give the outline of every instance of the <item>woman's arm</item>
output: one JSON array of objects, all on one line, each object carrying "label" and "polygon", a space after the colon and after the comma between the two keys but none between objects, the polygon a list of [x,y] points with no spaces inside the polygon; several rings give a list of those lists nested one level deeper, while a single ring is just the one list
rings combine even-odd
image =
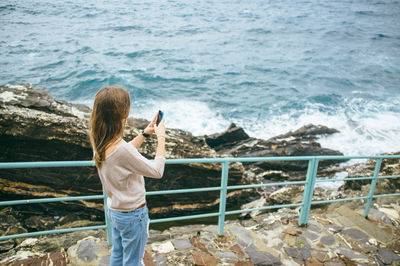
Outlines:
[{"label": "woman's arm", "polygon": [[165,137],[166,139],[165,130],[165,120],[163,119],[158,126],[155,126],[154,129],[157,136],[157,141],[158,141],[155,159],[152,162],[139,153],[137,149],[131,148],[129,153],[125,159],[128,163],[126,168],[134,172],[140,174],[147,177],[160,178],[162,177],[164,171],[165,159]]},{"label": "woman's arm", "polygon": [[[131,141],[129,142],[137,149],[141,148],[140,147],[146,139],[143,134],[140,134],[137,136]],[[146,134],[150,135],[154,133],[154,128],[156,121],[158,113],[157,113],[152,120],[143,131]]]},{"label": "woman's arm", "polygon": [[142,145],[146,138],[141,134],[140,134],[134,138],[131,142],[136,149],[139,149],[141,145]]},{"label": "woman's arm", "polygon": [[163,119],[159,124],[158,126],[155,126],[155,132],[157,136],[157,141],[158,141],[157,145],[156,156],[161,156],[165,158],[165,141],[166,137],[165,128],[165,120]]}]

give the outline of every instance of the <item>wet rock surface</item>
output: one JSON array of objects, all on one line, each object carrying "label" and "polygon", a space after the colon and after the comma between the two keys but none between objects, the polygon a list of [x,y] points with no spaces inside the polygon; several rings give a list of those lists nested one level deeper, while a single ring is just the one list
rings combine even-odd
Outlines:
[{"label": "wet rock surface", "polygon": [[[164,231],[151,230],[144,261],[146,265],[284,265],[400,265],[400,258],[399,251],[394,248],[400,242],[400,220],[394,216],[385,216],[392,222],[389,226],[382,218],[373,221],[366,219],[361,220],[355,219],[351,226],[344,225],[342,218],[350,215],[360,218],[363,208],[354,208],[350,205],[341,205],[339,209],[332,209],[321,212],[313,210],[310,215],[308,225],[304,227],[298,227],[299,209],[281,209],[275,213],[268,213],[255,216],[251,221],[226,221],[224,236],[217,236],[217,225],[192,225],[180,227],[173,227]],[[52,265],[109,265],[111,247],[106,244],[106,235],[103,230],[61,235],[60,241],[54,241],[54,237],[29,238],[7,253],[0,254],[0,265],[22,265],[22,263],[55,263]],[[373,231],[366,229],[365,222],[372,225],[371,230],[383,230],[391,236],[383,242],[374,238]],[[400,199],[390,201],[394,209],[400,206]],[[386,206],[376,202],[373,209],[378,211]],[[331,228],[343,228],[343,230],[331,230]],[[288,223],[281,222],[288,218]]]}]

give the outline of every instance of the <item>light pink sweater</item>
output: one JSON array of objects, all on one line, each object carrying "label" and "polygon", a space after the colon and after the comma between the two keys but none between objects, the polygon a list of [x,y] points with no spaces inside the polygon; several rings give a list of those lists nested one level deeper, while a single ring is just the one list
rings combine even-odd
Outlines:
[{"label": "light pink sweater", "polygon": [[107,205],[110,209],[120,211],[130,211],[135,209],[142,204],[146,202],[145,195],[145,185],[143,176],[155,178],[161,178],[164,172],[165,158],[161,156],[156,156],[153,162],[149,160],[140,154],[136,148],[132,144],[122,140],[122,144],[117,149],[107,156],[101,167],[98,171],[103,187],[108,197]]}]

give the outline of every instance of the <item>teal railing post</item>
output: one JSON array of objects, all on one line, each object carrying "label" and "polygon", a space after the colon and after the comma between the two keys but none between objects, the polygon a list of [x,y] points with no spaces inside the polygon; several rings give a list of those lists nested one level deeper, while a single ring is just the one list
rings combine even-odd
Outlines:
[{"label": "teal railing post", "polygon": [[224,161],[222,164],[221,182],[220,199],[219,211],[218,222],[218,235],[223,237],[224,233],[224,223],[225,219],[226,201],[227,190],[228,176],[229,161]]},{"label": "teal railing post", "polygon": [[373,175],[373,179],[371,180],[371,184],[370,188],[366,205],[364,213],[364,217],[366,217],[367,218],[373,198],[374,193],[374,189],[375,189],[382,162],[382,158],[378,158],[376,163],[375,168]]},{"label": "teal railing post", "polygon": [[109,246],[113,245],[112,244],[112,235],[111,224],[108,217],[107,212],[107,196],[103,188],[103,195],[104,207],[105,219],[107,235],[107,241]]},{"label": "teal railing post", "polygon": [[314,187],[316,182],[316,178],[318,167],[318,162],[319,162],[317,158],[313,157],[313,158],[309,160],[309,162],[307,172],[306,183],[304,188],[302,204],[301,211],[299,219],[299,224],[300,226],[305,225],[308,223],[309,214],[314,190]]}]

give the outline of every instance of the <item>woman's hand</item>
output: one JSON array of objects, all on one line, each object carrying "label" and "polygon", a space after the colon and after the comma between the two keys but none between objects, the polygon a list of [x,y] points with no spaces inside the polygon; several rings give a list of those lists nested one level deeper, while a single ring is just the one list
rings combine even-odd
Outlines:
[{"label": "woman's hand", "polygon": [[165,127],[165,119],[163,118],[157,127],[157,125],[154,125],[154,129],[155,133],[157,136],[158,137],[164,137],[164,138],[166,137],[165,130],[166,130]]},{"label": "woman's hand", "polygon": [[144,130],[144,133],[149,134],[149,135],[154,133],[155,132],[154,130],[154,126],[155,126],[158,114],[158,111],[152,120],[147,126]]}]

